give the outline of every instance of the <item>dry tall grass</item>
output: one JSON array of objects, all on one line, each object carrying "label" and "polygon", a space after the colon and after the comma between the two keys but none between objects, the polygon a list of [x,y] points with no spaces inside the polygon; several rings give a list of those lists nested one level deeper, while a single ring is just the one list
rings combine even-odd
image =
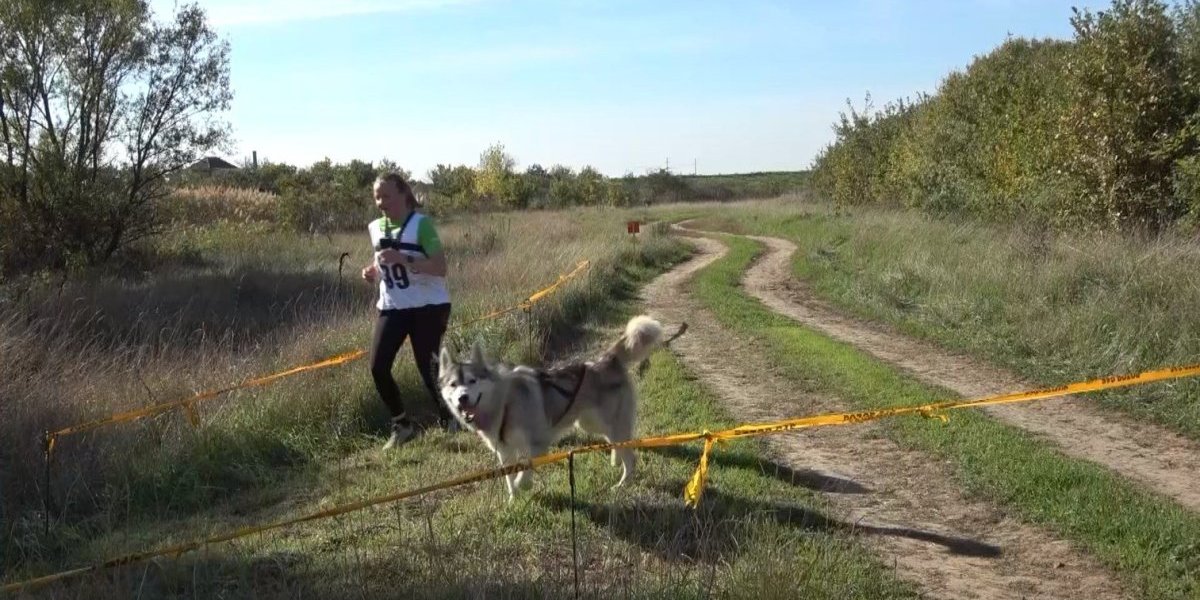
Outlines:
[{"label": "dry tall grass", "polygon": [[[10,290],[0,310],[0,361],[7,366],[0,382],[0,426],[3,498],[10,528],[30,527],[40,521],[42,482],[41,432],[124,410],[179,398],[314,359],[367,346],[373,319],[374,289],[358,279],[358,271],[371,257],[365,233],[312,236],[277,231],[241,214],[238,219],[201,227],[182,222],[161,244],[168,259],[152,271],[135,275],[81,274]],[[60,519],[67,521],[102,510],[120,493],[128,498],[146,489],[179,493],[169,504],[205,501],[202,488],[237,475],[223,471],[228,453],[261,454],[263,464],[289,464],[317,451],[318,442],[279,441],[265,425],[351,432],[377,429],[382,415],[363,362],[336,368],[340,374],[303,375],[270,388],[239,393],[201,405],[204,433],[193,432],[182,415],[172,413],[136,424],[115,426],[60,440],[51,484]],[[555,213],[501,214],[441,221],[440,228],[450,262],[450,284],[454,307],[452,325],[518,301],[586,258],[594,261],[593,271],[567,292],[578,301],[600,302],[606,275],[623,264],[675,252],[665,239],[638,244],[628,239],[620,214],[600,209]],[[496,347],[507,347],[511,358],[528,358],[528,333],[519,314],[454,333],[451,344],[480,336]],[[562,321],[564,307],[537,310],[534,342],[541,346],[552,323]],[[417,394],[411,356],[405,348],[396,368],[413,394]],[[159,506],[161,498],[145,498],[146,504]],[[154,480],[144,485],[129,480],[147,477]]]},{"label": "dry tall grass", "polygon": [[[494,463],[494,457],[473,437],[430,433],[394,453],[377,454],[384,419],[363,363],[302,376],[204,405],[198,430],[178,413],[62,440],[54,488],[61,503],[50,536],[40,534],[35,490],[40,466],[36,437],[40,430],[234,381],[258,373],[367,344],[373,291],[354,279],[369,255],[365,235],[297,236],[252,223],[228,222],[214,226],[186,227],[163,243],[167,256],[181,257],[137,278],[88,277],[32,288],[5,309],[0,359],[19,359],[19,373],[0,387],[0,434],[21,442],[5,448],[5,490],[20,482],[19,495],[7,497],[10,519],[0,579],[12,581],[144,548],[191,539],[417,485]],[[507,505],[498,481],[223,544],[173,561],[96,573],[42,591],[56,597],[276,597],[354,595],[358,597],[563,597],[573,589],[573,561],[565,538],[573,515],[562,469],[543,469],[533,497]],[[915,596],[849,538],[857,526],[822,515],[804,477],[760,457],[753,442],[736,442],[715,457],[713,485],[700,512],[683,507],[678,493],[697,460],[693,448],[643,454],[639,480],[610,493],[613,471],[603,456],[580,457],[577,468],[581,590],[586,596],[692,597],[785,589],[812,598]],[[680,246],[653,227],[634,242],[624,231],[625,212],[598,210],[478,216],[440,222],[450,261],[456,322],[517,301],[585,258],[594,261],[588,274],[533,312],[533,349],[521,316],[481,324],[451,337],[454,344],[479,336],[508,359],[539,360],[543,348],[595,343],[579,326],[615,327],[629,312],[637,283],[684,254]],[[640,428],[649,433],[730,423],[718,405],[670,356],[655,359],[641,379]],[[404,391],[421,397],[408,356],[398,370]],[[339,287],[337,268],[344,251],[346,276]]]},{"label": "dry tall grass", "polygon": [[168,207],[173,218],[190,223],[237,222],[272,222],[279,198],[276,194],[246,188],[215,185],[184,187],[176,189],[168,201]]}]

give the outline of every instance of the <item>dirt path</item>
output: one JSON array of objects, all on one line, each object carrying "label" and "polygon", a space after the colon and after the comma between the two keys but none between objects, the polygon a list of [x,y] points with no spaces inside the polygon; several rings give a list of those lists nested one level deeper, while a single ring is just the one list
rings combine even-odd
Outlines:
[{"label": "dirt path", "polygon": [[[839,514],[831,515],[855,527],[886,563],[895,565],[900,576],[918,586],[927,595],[940,598],[1016,599],[1021,598],[1123,598],[1120,585],[1103,566],[1064,542],[1004,515],[995,506],[968,498],[950,482],[949,470],[918,453],[903,450],[882,436],[876,427],[868,424],[860,427],[820,429],[766,438],[773,455],[782,465],[797,471],[794,483],[823,491]],[[690,298],[683,286],[690,276],[725,253],[725,247],[712,239],[696,238],[699,255],[654,281],[643,293],[651,314],[670,322],[688,321],[690,330],[671,346],[687,365],[728,405],[740,421],[777,419],[801,413],[845,409],[835,399],[800,395],[772,372],[760,350],[717,325],[714,317]]]},{"label": "dirt path", "polygon": [[[1200,470],[1200,444],[1165,429],[1098,408],[1086,398],[1070,397],[1061,400],[986,408],[987,412],[1005,422],[1040,435],[1059,446],[1068,455],[1095,462],[1178,502],[1189,509],[1200,510],[1200,485],[1195,484]],[[797,247],[785,239],[745,236],[765,244],[768,252],[747,270],[742,282],[746,290],[773,310],[900,367],[924,381],[946,388],[970,398],[1040,387],[1000,369],[888,330],[883,326],[852,319],[812,297],[791,273],[791,258]]]}]

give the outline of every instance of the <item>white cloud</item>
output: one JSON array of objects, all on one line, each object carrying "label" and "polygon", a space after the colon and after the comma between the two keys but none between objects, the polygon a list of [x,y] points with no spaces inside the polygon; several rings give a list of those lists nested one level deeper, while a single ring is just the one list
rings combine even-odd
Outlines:
[{"label": "white cloud", "polygon": [[[199,5],[207,12],[211,24],[218,27],[248,25],[258,25],[292,21],[315,20],[345,16],[429,10],[470,3],[478,0],[238,0],[198,0]],[[178,0],[151,0],[151,5],[157,15],[161,16],[171,13],[178,4],[185,3]]]}]

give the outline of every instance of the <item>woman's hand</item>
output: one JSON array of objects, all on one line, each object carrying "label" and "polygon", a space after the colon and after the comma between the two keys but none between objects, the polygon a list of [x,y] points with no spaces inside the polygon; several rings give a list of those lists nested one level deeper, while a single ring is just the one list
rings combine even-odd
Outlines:
[{"label": "woman's hand", "polygon": [[373,263],[362,269],[361,276],[366,282],[373,284],[377,282],[378,278],[378,267]]}]

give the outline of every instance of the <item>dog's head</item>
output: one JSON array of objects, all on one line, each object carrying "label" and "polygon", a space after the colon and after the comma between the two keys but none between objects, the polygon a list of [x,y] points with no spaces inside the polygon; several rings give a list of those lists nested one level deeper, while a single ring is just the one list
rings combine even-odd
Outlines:
[{"label": "dog's head", "polygon": [[442,400],[458,418],[466,424],[473,426],[481,413],[491,413],[490,404],[496,396],[494,392],[499,380],[497,369],[488,361],[478,341],[473,347],[470,360],[463,362],[457,361],[446,348],[442,347],[439,358],[439,381]]}]

